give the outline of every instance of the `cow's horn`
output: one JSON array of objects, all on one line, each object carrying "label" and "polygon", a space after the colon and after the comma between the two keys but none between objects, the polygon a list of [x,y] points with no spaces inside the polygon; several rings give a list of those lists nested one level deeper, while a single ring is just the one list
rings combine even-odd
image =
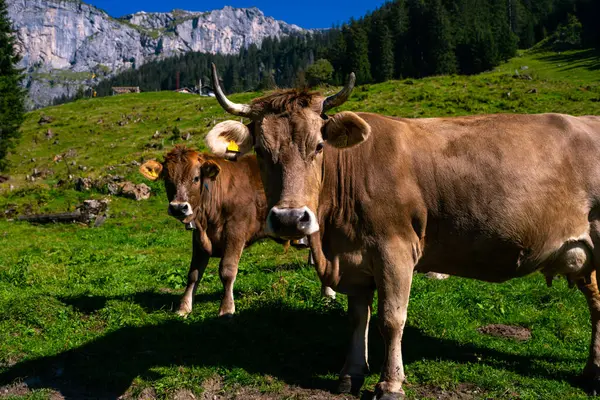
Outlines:
[{"label": "cow's horn", "polygon": [[346,102],[350,96],[354,87],[356,79],[355,75],[352,71],[348,77],[347,83],[342,90],[334,95],[328,97],[324,100],[323,105],[323,113]]},{"label": "cow's horn", "polygon": [[212,62],[212,76],[215,96],[219,103],[225,111],[234,115],[245,117],[250,117],[252,114],[252,108],[247,104],[239,104],[231,102],[225,95],[222,90],[220,85],[218,76],[215,64]]}]

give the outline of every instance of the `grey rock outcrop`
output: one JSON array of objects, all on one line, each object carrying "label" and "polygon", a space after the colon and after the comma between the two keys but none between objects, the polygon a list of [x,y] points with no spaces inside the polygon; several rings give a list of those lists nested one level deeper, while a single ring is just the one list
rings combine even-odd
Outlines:
[{"label": "grey rock outcrop", "polygon": [[17,43],[23,58],[19,65],[27,72],[26,86],[29,90],[32,108],[50,104],[54,98],[64,95],[71,96],[96,84],[101,80],[124,70],[141,65],[147,62],[192,51],[211,53],[233,54],[252,44],[259,45],[265,37],[279,37],[307,32],[301,28],[266,16],[258,8],[238,9],[230,7],[208,12],[192,12],[177,10],[167,13],[150,13],[140,12],[116,19],[101,10],[77,0],[11,0],[8,4],[9,15],[17,32]]}]

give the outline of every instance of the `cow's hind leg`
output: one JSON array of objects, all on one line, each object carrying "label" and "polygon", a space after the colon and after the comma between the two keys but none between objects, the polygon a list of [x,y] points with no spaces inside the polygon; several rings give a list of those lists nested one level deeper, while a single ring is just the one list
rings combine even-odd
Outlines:
[{"label": "cow's hind leg", "polygon": [[[593,395],[600,395],[600,292],[598,287],[597,272],[592,272],[590,279],[580,279],[577,283],[579,288],[585,296],[590,311],[592,331],[588,360],[583,372],[583,376],[585,380],[585,384]],[[595,220],[590,225],[590,236],[594,247],[593,252],[594,271],[598,271],[600,260],[600,221]]]},{"label": "cow's hind leg", "polygon": [[[340,374],[338,389],[339,393],[357,393],[361,388],[364,381],[365,374],[369,373],[368,356],[368,330],[374,293],[373,289],[366,288],[361,293],[348,296],[348,311],[353,330],[351,342],[344,366]],[[324,290],[328,286],[322,286]]]},{"label": "cow's hind leg", "polygon": [[201,280],[207,265],[210,257],[201,247],[197,241],[195,235],[193,235],[193,252],[188,275],[187,285],[184,294],[181,299],[179,308],[177,314],[183,317],[187,317],[192,311],[193,303],[193,299],[195,295],[199,281]]},{"label": "cow's hind leg", "polygon": [[414,268],[419,252],[416,246],[414,252],[411,245],[400,239],[384,241],[385,245],[381,248],[375,258],[374,272],[378,295],[378,314],[379,326],[385,347],[385,353],[380,380],[375,389],[375,400],[395,400],[404,398],[404,392],[402,387],[405,377],[401,351],[402,337],[407,315],[407,310]]},{"label": "cow's hind leg", "polygon": [[219,275],[224,288],[224,292],[219,311],[219,316],[232,316],[235,312],[235,307],[233,293],[233,289],[238,270],[238,265],[244,245],[244,240],[239,241],[228,240],[219,268]]},{"label": "cow's hind leg", "polygon": [[600,395],[600,295],[594,271],[590,280],[586,282],[584,279],[578,281],[578,286],[585,296],[590,310],[591,317],[592,333],[590,346],[588,360],[583,372],[583,376],[585,380],[585,384],[593,395]]}]

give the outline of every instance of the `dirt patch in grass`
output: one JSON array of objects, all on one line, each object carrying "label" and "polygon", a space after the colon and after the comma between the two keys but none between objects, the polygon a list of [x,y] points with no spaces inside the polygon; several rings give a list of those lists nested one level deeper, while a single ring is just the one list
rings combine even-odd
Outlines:
[{"label": "dirt patch in grass", "polygon": [[528,341],[531,337],[531,333],[530,329],[518,326],[514,326],[501,324],[491,324],[478,328],[478,331],[483,334],[494,336],[498,337],[507,338],[519,341]]},{"label": "dirt patch in grass", "polygon": [[[337,395],[326,391],[315,389],[306,389],[295,386],[285,385],[272,391],[264,392],[255,387],[235,385],[233,386],[224,386],[221,376],[215,376],[204,381],[202,385],[202,394],[196,394],[192,391],[188,389],[183,389],[173,390],[168,393],[167,398],[175,400],[279,400],[283,399],[296,400],[358,400],[358,398],[351,395]],[[153,388],[146,388],[138,395],[133,395],[132,386],[126,393],[119,397],[120,400],[154,400],[161,398]]]},{"label": "dirt patch in grass", "polygon": [[293,386],[285,386],[281,390],[274,393],[262,393],[256,389],[252,388],[240,388],[219,396],[207,397],[203,397],[203,400],[278,400],[282,399],[299,400],[344,400],[355,399],[357,398],[349,394],[345,395],[336,395],[329,392],[315,389],[305,389]]},{"label": "dirt patch in grass", "polygon": [[19,383],[14,383],[6,386],[0,387],[0,398],[6,397],[19,396],[24,396],[29,393],[29,389],[26,384],[22,382],[17,382]]},{"label": "dirt patch in grass", "polygon": [[455,388],[449,389],[445,389],[431,385],[416,386],[410,385],[406,387],[410,389],[417,395],[413,398],[422,399],[451,400],[460,400],[483,399],[488,398],[483,390],[472,384],[466,383],[460,383]]},{"label": "dirt patch in grass", "polygon": [[278,400],[282,399],[299,400],[341,400],[358,399],[351,395],[337,395],[330,392],[316,389],[306,389],[290,385],[284,385],[280,390],[264,393],[253,387],[244,387],[238,386],[225,388],[220,377],[214,377],[207,380],[203,383],[204,392],[200,398],[202,400]]},{"label": "dirt patch in grass", "polygon": [[[142,391],[137,398],[139,400],[155,400],[157,397],[155,390],[152,388],[147,388],[143,390]],[[123,399],[128,398],[123,396],[121,398]]]},{"label": "dirt patch in grass", "polygon": [[[0,387],[0,398],[28,397],[32,394],[31,390],[25,382],[15,382],[15,383],[8,385]],[[64,397],[59,393],[55,391],[44,390],[47,400],[64,400]]]},{"label": "dirt patch in grass", "polygon": [[176,391],[172,397],[173,400],[196,400],[197,398],[192,391],[185,389],[180,390]]}]

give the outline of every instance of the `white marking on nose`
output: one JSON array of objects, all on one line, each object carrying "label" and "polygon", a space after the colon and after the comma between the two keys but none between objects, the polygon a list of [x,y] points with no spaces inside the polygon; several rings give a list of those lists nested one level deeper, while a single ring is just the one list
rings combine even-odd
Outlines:
[{"label": "white marking on nose", "polygon": [[174,201],[169,204],[168,210],[168,214],[172,216],[173,216],[172,211],[172,209],[175,209],[182,210],[182,214],[186,217],[192,215],[193,213],[191,205],[187,202],[176,202]]},{"label": "white marking on nose", "polygon": [[[315,214],[308,207],[304,206],[299,208],[284,208],[274,207],[271,209],[267,218],[267,226],[266,228],[267,234],[278,236],[283,232],[293,229],[304,235],[309,235],[318,231],[319,227]],[[273,226],[274,218],[278,219],[278,227]]]}]

